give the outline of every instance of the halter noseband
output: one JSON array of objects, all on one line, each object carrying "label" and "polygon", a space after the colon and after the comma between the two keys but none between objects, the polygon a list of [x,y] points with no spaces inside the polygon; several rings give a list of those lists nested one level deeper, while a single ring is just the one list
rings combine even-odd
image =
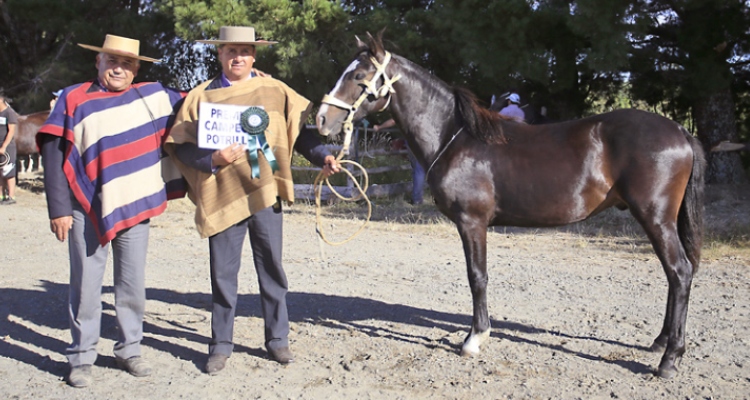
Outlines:
[{"label": "halter noseband", "polygon": [[[398,74],[392,78],[389,78],[385,70],[391,59],[391,54],[386,51],[382,65],[373,57],[370,57],[370,61],[376,67],[376,71],[371,80],[364,80],[364,90],[358,99],[352,105],[348,104],[343,101],[338,99],[331,93],[324,95],[322,102],[348,111],[347,117],[343,123],[343,129],[345,134],[344,143],[342,150],[342,154],[348,154],[351,138],[353,131],[353,121],[354,115],[358,108],[369,96],[373,96],[376,100],[382,97],[387,97],[387,101],[380,111],[385,110],[390,103],[391,98],[390,95],[394,93],[393,83],[402,77]],[[375,86],[377,82],[382,76],[383,84],[379,89]]]}]

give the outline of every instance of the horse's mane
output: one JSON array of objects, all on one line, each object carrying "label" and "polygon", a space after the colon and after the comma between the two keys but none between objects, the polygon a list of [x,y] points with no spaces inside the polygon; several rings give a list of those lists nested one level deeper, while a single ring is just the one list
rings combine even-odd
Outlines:
[{"label": "horse's mane", "polygon": [[506,119],[497,113],[479,105],[478,99],[472,92],[465,88],[455,86],[453,87],[457,112],[456,118],[458,126],[464,126],[470,135],[475,138],[486,143],[507,143],[503,130],[499,122]]},{"label": "horse's mane", "polygon": [[[457,125],[465,128],[466,133],[475,138],[486,143],[508,143],[499,121],[508,119],[495,112],[491,111],[486,108],[481,106],[476,96],[469,90],[461,87],[453,86],[453,90],[457,112],[456,119]],[[374,38],[368,31],[368,44],[359,41],[358,55],[366,51],[372,56],[385,53],[382,36],[385,30],[384,27]]]}]

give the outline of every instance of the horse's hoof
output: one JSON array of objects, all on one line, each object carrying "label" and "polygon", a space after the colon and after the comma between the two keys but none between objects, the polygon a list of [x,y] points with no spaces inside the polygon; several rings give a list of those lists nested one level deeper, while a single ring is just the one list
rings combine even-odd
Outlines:
[{"label": "horse's hoof", "polygon": [[677,368],[673,365],[672,366],[666,367],[659,367],[656,374],[659,378],[666,379],[672,379],[676,376],[677,372]]},{"label": "horse's hoof", "polygon": [[467,349],[465,345],[461,350],[460,354],[462,357],[466,357],[468,358],[473,357],[479,354],[479,349]]},{"label": "horse's hoof", "polygon": [[648,349],[649,352],[658,353],[663,353],[666,349],[666,345],[660,343],[656,341],[654,341],[654,342]]},{"label": "horse's hoof", "polygon": [[461,357],[472,357],[478,355],[480,352],[480,342],[477,337],[469,337],[464,343],[461,350]]},{"label": "horse's hoof", "polygon": [[465,357],[470,357],[478,355],[480,352],[480,345],[484,342],[489,338],[490,330],[486,330],[486,331],[476,334],[472,331],[466,339],[462,347],[461,355]]}]

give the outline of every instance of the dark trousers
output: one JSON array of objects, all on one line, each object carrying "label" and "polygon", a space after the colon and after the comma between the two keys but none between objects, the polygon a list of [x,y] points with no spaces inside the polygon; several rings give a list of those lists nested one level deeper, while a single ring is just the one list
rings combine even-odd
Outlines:
[{"label": "dark trousers", "polygon": [[238,295],[238,275],[240,267],[245,233],[249,234],[255,267],[259,284],[262,313],[264,323],[265,345],[267,349],[275,349],[288,346],[289,325],[286,298],[288,284],[282,265],[282,238],[283,214],[280,206],[267,208],[216,235],[209,237],[211,276],[213,305],[212,312],[212,337],[209,347],[209,354],[223,354],[229,356],[233,350],[233,331]]}]

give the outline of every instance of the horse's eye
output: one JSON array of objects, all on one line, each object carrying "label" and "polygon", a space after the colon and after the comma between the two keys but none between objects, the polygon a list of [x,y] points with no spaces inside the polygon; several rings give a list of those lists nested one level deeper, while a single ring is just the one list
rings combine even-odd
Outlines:
[{"label": "horse's eye", "polygon": [[358,80],[363,80],[365,78],[365,74],[361,72],[355,75],[355,79]]}]

